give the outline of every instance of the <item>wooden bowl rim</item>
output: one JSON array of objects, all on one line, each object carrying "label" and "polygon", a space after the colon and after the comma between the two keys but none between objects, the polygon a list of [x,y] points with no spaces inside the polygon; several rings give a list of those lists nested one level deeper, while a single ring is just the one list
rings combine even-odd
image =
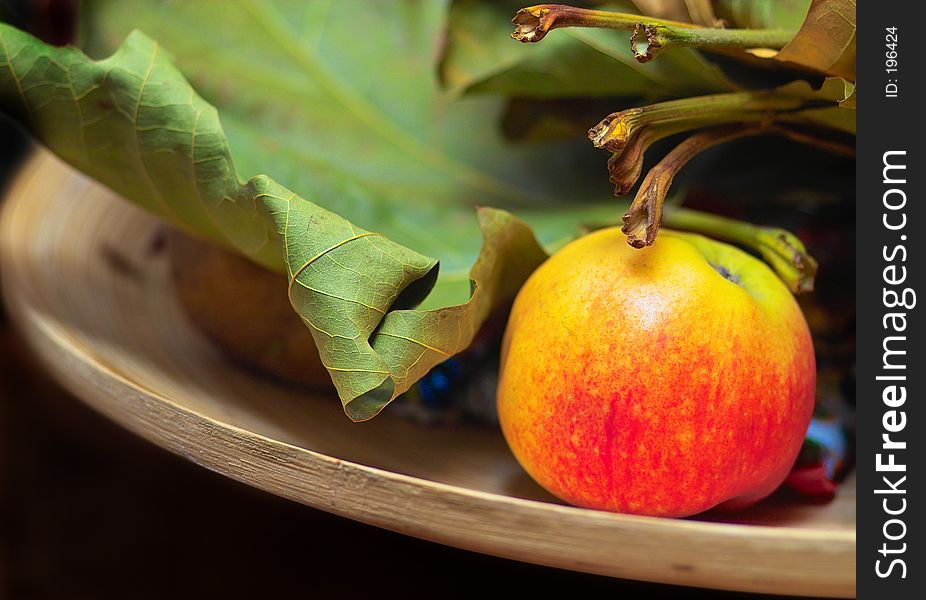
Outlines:
[{"label": "wooden bowl rim", "polygon": [[[13,210],[24,197],[15,195],[24,173],[36,171],[49,161],[60,162],[42,150],[20,168],[20,177],[9,186],[0,219],[0,270],[3,277],[3,292],[12,320],[55,377],[90,406],[144,438],[209,469],[242,482],[316,508],[417,537],[508,558],[600,574],[668,583],[712,587],[722,569],[692,572],[661,573],[659,568],[640,574],[602,560],[595,564],[567,560],[556,547],[533,554],[518,540],[480,539],[494,524],[479,521],[479,509],[505,512],[528,530],[544,532],[542,518],[552,516],[575,527],[606,527],[618,540],[622,534],[669,536],[681,532],[697,536],[705,547],[718,542],[766,541],[774,551],[799,554],[804,558],[791,560],[795,566],[823,553],[843,566],[850,554],[854,565],[856,530],[722,523],[617,514],[549,503],[443,483],[346,460],[266,436],[201,413],[114,371],[29,303],[17,276],[16,239],[25,235],[11,227]],[[239,443],[239,450],[259,465],[275,460],[275,455],[262,449],[276,450],[290,467],[294,458],[307,468],[299,473],[314,487],[334,487],[355,478],[367,494],[379,494],[378,512],[320,493],[310,488],[262,485],[236,467],[197,453],[203,442]],[[854,593],[854,575],[836,574],[827,582],[794,582],[786,573],[780,582],[762,578],[760,566],[755,573],[733,574],[717,582],[719,588],[755,592],[849,596]],[[454,522],[422,527],[403,515],[404,507],[389,513],[388,495],[396,495],[431,502],[447,511],[448,521],[466,521],[477,535],[467,537]],[[149,426],[142,412],[128,410],[148,402],[153,409],[167,412],[158,429]],[[196,426],[190,430],[179,426],[186,421]],[[731,564],[730,571],[745,566]]]}]

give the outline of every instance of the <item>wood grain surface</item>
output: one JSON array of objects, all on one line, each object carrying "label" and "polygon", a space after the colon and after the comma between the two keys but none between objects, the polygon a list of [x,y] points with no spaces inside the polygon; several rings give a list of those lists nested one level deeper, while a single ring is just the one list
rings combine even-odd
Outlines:
[{"label": "wood grain surface", "polygon": [[[473,426],[426,428],[384,414],[370,423],[352,424],[343,414],[338,400],[283,387],[232,365],[190,326],[174,295],[164,245],[165,226],[42,151],[38,151],[24,167],[8,191],[0,228],[3,291],[14,321],[51,372],[90,406],[137,434],[204,467],[256,487],[320,509],[432,541],[519,560],[623,578],[742,591],[848,597],[855,592],[855,489],[853,479],[842,484],[835,502],[820,506],[776,498],[737,516],[709,514],[696,519],[672,520],[612,514],[561,505],[532,482],[515,462],[497,429]],[[235,298],[216,298],[216,311]]]}]

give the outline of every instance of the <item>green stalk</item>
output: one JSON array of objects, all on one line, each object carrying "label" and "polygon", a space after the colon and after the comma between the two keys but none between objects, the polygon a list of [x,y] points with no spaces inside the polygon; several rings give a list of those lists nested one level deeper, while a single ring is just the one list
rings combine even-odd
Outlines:
[{"label": "green stalk", "polygon": [[645,62],[650,61],[661,48],[690,47],[723,52],[759,48],[778,50],[785,46],[793,37],[795,32],[778,29],[734,29],[706,28],[694,24],[653,18],[640,15],[587,9],[555,4],[542,4],[520,9],[512,20],[516,30],[510,35],[513,39],[526,43],[540,42],[552,29],[572,27],[589,28],[600,28],[633,32],[631,38],[631,46],[638,61]]},{"label": "green stalk", "polygon": [[800,98],[761,91],[744,91],[679,99],[612,113],[589,131],[589,138],[596,147],[619,153],[642,131],[649,127],[671,125],[680,126],[679,132],[719,124],[770,121],[779,113],[794,112],[807,107],[807,103]]},{"label": "green stalk", "polygon": [[701,212],[668,207],[664,219],[666,225],[672,228],[690,231],[725,240],[742,245],[755,251],[772,267],[793,293],[809,292],[813,290],[814,277],[817,271],[817,263],[808,253],[802,242],[793,234],[783,229],[759,226],[736,220]]},{"label": "green stalk", "polygon": [[640,22],[634,27],[630,45],[638,62],[646,62],[652,59],[660,50],[678,47],[688,47],[718,51],[737,49],[769,48],[779,50],[793,38],[795,32],[776,29],[727,29],[705,28],[683,28],[649,24]]},{"label": "green stalk", "polygon": [[539,42],[550,30],[568,27],[602,28],[629,31],[633,31],[634,27],[640,23],[677,28],[698,28],[693,24],[646,17],[639,15],[587,9],[555,4],[542,4],[520,9],[512,20],[516,27],[510,37],[523,43]]}]

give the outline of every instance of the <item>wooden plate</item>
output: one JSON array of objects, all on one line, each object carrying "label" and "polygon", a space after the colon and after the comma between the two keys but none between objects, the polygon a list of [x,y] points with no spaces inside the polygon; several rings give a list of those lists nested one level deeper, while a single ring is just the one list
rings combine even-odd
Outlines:
[{"label": "wooden plate", "polygon": [[[444,544],[540,564],[624,578],[745,591],[852,597],[855,586],[855,487],[851,479],[842,486],[836,501],[824,506],[768,501],[734,520],[711,514],[696,520],[675,520],[619,515],[561,505],[532,482],[513,459],[497,429],[476,427],[424,428],[383,414],[369,423],[353,424],[343,415],[338,400],[288,389],[232,366],[191,327],[174,299],[163,249],[163,225],[41,150],[22,169],[8,192],[0,226],[0,247],[4,293],[14,321],[52,373],[87,404],[139,435],[206,468],[270,492],[333,513]],[[217,307],[235,298],[216,298]]]}]

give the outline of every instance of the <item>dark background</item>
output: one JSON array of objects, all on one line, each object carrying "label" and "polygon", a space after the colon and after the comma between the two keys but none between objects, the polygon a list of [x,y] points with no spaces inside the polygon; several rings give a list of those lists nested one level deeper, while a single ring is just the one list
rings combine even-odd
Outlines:
[{"label": "dark background", "polygon": [[[640,583],[579,574],[504,560],[449,548],[371,527],[271,496],[205,470],[137,438],[90,410],[50,380],[18,337],[0,307],[0,598],[141,598],[309,596],[330,592],[352,597],[387,592],[412,596],[473,596],[515,586],[521,595],[565,593],[575,596],[706,598],[752,598],[757,596]],[[70,39],[75,2],[53,0],[28,3],[0,0],[0,8],[11,20],[50,41],[60,43]],[[25,137],[7,120],[0,115],[0,190],[28,147]]]}]

